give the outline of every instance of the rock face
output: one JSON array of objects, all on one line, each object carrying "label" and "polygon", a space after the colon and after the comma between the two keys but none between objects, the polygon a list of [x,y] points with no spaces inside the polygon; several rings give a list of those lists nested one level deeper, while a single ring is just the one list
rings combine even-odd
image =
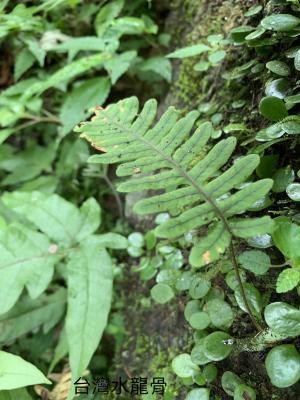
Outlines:
[{"label": "rock face", "polygon": [[[168,382],[170,395],[169,399],[184,399],[187,392],[187,388],[177,381],[170,368],[171,359],[180,352],[190,351],[193,341],[192,334],[183,316],[183,310],[186,299],[178,298],[167,306],[153,305],[149,306],[144,300],[149,296],[153,282],[142,283],[137,274],[127,271],[119,293],[125,304],[125,339],[116,354],[113,363],[117,368],[117,375],[130,377],[134,376],[143,377],[163,376]],[[172,49],[194,44],[211,34],[223,33],[225,37],[232,28],[243,24],[243,12],[250,7],[262,3],[255,0],[173,0],[164,2],[156,1],[164,13],[169,9],[165,29],[172,37]],[[233,89],[224,83],[222,76],[225,72],[248,61],[250,57],[244,49],[232,48],[229,55],[220,67],[214,67],[203,73],[197,73],[192,69],[196,61],[192,58],[174,62],[173,82],[168,93],[160,106],[160,115],[168,106],[173,105],[185,111],[199,107],[201,103],[213,102],[221,107],[224,118],[222,123],[227,124],[232,113]],[[258,399],[291,400],[299,397],[293,388],[290,395],[286,389],[283,393],[271,386],[264,372],[263,362],[265,357],[263,353],[243,353],[236,357],[232,357],[217,365],[219,369],[219,380],[224,370],[230,370],[240,375],[257,390]],[[213,398],[225,400],[230,399],[224,392],[219,390],[220,380],[213,388]],[[253,98],[260,94],[262,87],[247,88],[247,96]],[[127,216],[132,216],[131,205],[136,199],[131,196],[127,200]],[[144,226],[148,222],[136,221]],[[252,110],[247,109],[243,112],[250,114]],[[155,398],[151,396],[142,399]]]}]

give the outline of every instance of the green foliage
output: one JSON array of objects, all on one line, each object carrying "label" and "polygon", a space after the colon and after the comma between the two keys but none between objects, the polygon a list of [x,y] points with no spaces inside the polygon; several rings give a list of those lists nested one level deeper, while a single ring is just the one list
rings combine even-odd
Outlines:
[{"label": "green foliage", "polygon": [[[109,95],[120,97],[127,80],[133,79],[140,87],[159,95],[164,89],[162,82],[171,80],[171,63],[161,56],[160,46],[154,41],[159,28],[152,19],[154,13],[146,1],[132,2],[131,6],[122,0],[90,3],[65,0],[48,0],[20,4],[4,1],[0,2],[0,35],[3,58],[1,68],[0,119],[0,175],[2,194],[0,202],[1,304],[0,309],[1,343],[14,353],[22,352],[43,371],[56,369],[60,374],[70,363],[73,382],[86,370],[106,327],[113,294],[112,278],[122,272],[107,249],[121,250],[128,247],[127,239],[119,234],[125,232],[124,227],[105,209],[101,218],[99,203],[105,204],[106,198],[113,194],[122,217],[122,206],[105,169],[82,169],[89,155],[89,147],[72,134],[73,127],[81,121],[90,117],[94,108],[103,104]],[[25,398],[29,396],[25,390],[8,392],[9,398]],[[99,176],[107,183],[99,185],[94,182]],[[44,383],[40,380],[27,384]]]},{"label": "green foliage", "polygon": [[234,373],[230,371],[226,371],[222,376],[221,383],[224,390],[229,396],[233,397],[236,389],[241,385],[243,385],[243,380],[238,376]]},{"label": "green foliage", "polygon": [[172,364],[173,371],[174,371],[176,375],[182,378],[187,378],[191,377],[196,373],[197,373],[199,369],[196,364],[193,363],[189,354],[184,353],[177,356],[173,359]]},{"label": "green foliage", "polygon": [[210,393],[209,389],[203,388],[197,388],[199,389],[194,389],[189,392],[186,397],[185,400],[209,400],[209,393]]},{"label": "green foliage", "polygon": [[242,253],[239,257],[239,261],[243,268],[244,268],[252,272],[257,275],[262,275],[266,274],[271,266],[271,264],[270,259],[268,255],[261,251],[255,250],[249,250],[251,251],[246,251]]},{"label": "green foliage", "polygon": [[230,342],[231,336],[224,332],[220,331],[216,331],[206,336],[203,342],[203,350],[205,355],[209,360],[214,361],[219,361],[224,359],[229,356],[232,350],[232,346]]},{"label": "green foliage", "polygon": [[[264,5],[254,5],[244,13],[243,26],[235,26],[226,38],[218,32],[205,37],[206,26],[201,26],[201,38],[195,29],[186,46],[164,56],[164,48],[177,43],[168,33],[157,35],[166,11],[146,0],[113,0],[91,3],[74,0],[49,0],[41,2],[0,2],[0,35],[3,53],[0,104],[0,176],[3,193],[0,199],[0,283],[0,343],[12,354],[21,354],[38,368],[8,353],[9,383],[0,394],[2,400],[38,398],[32,389],[17,388],[15,376],[19,367],[27,373],[20,386],[49,382],[42,373],[56,371],[65,379],[65,365],[70,363],[73,381],[86,370],[107,375],[114,369],[109,359],[114,350],[105,342],[115,342],[118,351],[124,330],[121,313],[123,300],[116,291],[112,305],[113,282],[123,278],[129,266],[153,287],[138,300],[138,305],[154,312],[164,303],[163,312],[177,313],[178,296],[188,330],[193,329],[193,335],[173,359],[171,367],[185,387],[186,400],[220,398],[218,372],[215,362],[220,361],[221,383],[225,393],[236,400],[253,399],[273,387],[262,387],[254,373],[249,383],[223,368],[234,364],[239,372],[239,351],[261,351],[273,345],[266,359],[266,369],[272,384],[282,389],[299,381],[299,353],[291,343],[300,333],[298,304],[300,275],[299,268],[299,215],[296,207],[299,200],[299,165],[297,157],[300,130],[298,86],[300,65],[298,1],[271,1]],[[171,61],[174,57],[183,61],[183,71],[193,69],[192,74],[200,83],[196,100],[190,95],[197,111],[184,114],[172,107],[163,114],[157,113],[154,99],[144,103],[145,95],[160,97],[172,80]],[[136,203],[135,210],[142,214],[156,214],[154,226],[148,221],[129,230],[123,218],[123,200],[114,189],[112,163],[117,163],[118,189],[124,193],[150,191],[148,197]],[[93,156],[89,167],[84,167],[91,150],[72,133],[74,126],[87,119],[78,129],[102,155]],[[140,96],[144,107],[140,110],[135,97],[102,108],[107,99],[115,101],[130,94]],[[44,387],[45,397],[54,398],[59,385],[50,393]],[[113,312],[110,323],[107,317],[112,306]],[[97,347],[104,332],[104,345]],[[227,32],[232,18],[222,31]],[[98,203],[104,205],[101,216]],[[120,233],[128,235],[128,241]]]},{"label": "green foliage", "polygon": [[265,309],[264,315],[266,322],[271,329],[275,332],[289,336],[298,336],[300,333],[300,311],[296,308],[286,303],[282,302],[277,302],[266,305],[268,306]]},{"label": "green foliage", "polygon": [[[0,385],[0,391],[14,389],[35,384],[52,384],[35,366],[28,362],[24,360],[21,357],[2,351],[0,353],[1,372]],[[18,380],[16,380],[16,375],[18,376]]]},{"label": "green foliage", "polygon": [[[242,238],[272,231],[272,223],[266,216],[261,219],[250,219],[248,228],[247,219],[229,219],[237,214],[247,210],[259,199],[267,193],[272,184],[271,180],[266,179],[249,184],[244,188],[229,196],[228,192],[246,180],[259,163],[258,157],[254,155],[239,158],[231,168],[213,180],[214,175],[227,162],[235,147],[235,138],[229,138],[216,144],[201,160],[195,160],[196,152],[202,150],[212,131],[211,125],[206,123],[199,126],[193,134],[187,138],[198,115],[195,111],[178,120],[178,112],[172,108],[166,111],[157,124],[152,126],[156,115],[156,103],[152,100],[147,102],[137,118],[138,102],[136,98],[129,98],[98,112],[92,121],[82,124],[77,130],[98,149],[102,149],[106,154],[91,157],[91,162],[105,163],[122,163],[117,170],[118,176],[134,175],[134,179],[121,183],[117,189],[124,192],[133,192],[148,189],[166,189],[173,185],[180,187],[139,202],[134,206],[137,212],[143,214],[148,213],[167,212],[181,215],[170,219],[155,229],[157,236],[167,238],[175,238],[191,230],[210,224],[205,239],[195,243],[190,255],[190,262],[193,266],[200,267],[217,260],[229,245],[231,234]],[[155,173],[158,167],[162,169],[159,173]],[[152,176],[143,176],[152,172]],[[113,130],[115,136],[110,136]],[[213,221],[217,217],[219,222]]]},{"label": "green foliage", "polygon": [[273,385],[280,388],[285,388],[290,386],[296,383],[300,378],[300,354],[296,349],[294,345],[288,344],[284,344],[279,346],[274,347],[268,354],[265,362],[268,375]]},{"label": "green foliage", "polygon": [[241,400],[245,399],[245,397],[250,399],[252,400],[256,400],[256,393],[254,389],[246,385],[242,385],[244,384],[237,386],[234,392],[234,400]]},{"label": "green foliage", "polygon": [[[1,251],[2,255],[1,274],[1,322],[5,328],[0,339],[4,344],[42,326],[45,333],[58,324],[64,316],[66,320],[67,347],[69,354],[72,373],[74,378],[80,376],[87,367],[91,358],[97,347],[106,325],[111,304],[112,292],[113,266],[111,258],[105,249],[106,247],[122,249],[127,247],[127,240],[117,233],[93,234],[100,226],[100,209],[98,203],[92,198],[88,199],[79,208],[55,194],[49,195],[38,192],[15,192],[3,194],[1,201],[12,211],[26,218],[23,223],[3,223],[1,230]],[[58,263],[65,265],[61,273],[67,287],[67,297],[64,289],[60,289],[51,295],[42,295],[53,279],[54,267],[58,268]],[[24,302],[15,304],[22,292],[25,286],[31,298],[24,297]],[[65,317],[65,308],[67,301],[67,313]],[[96,320],[95,315],[99,316]]]}]

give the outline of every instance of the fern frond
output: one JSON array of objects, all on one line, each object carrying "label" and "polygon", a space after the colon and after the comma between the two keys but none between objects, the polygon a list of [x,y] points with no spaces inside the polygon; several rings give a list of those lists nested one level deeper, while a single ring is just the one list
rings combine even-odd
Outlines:
[{"label": "fern frond", "polygon": [[117,189],[122,192],[136,192],[148,189],[157,190],[166,192],[137,202],[134,208],[136,212],[143,214],[166,212],[176,216],[156,228],[157,237],[175,238],[188,231],[208,225],[208,234],[203,238],[199,237],[191,252],[190,261],[193,266],[200,267],[217,259],[229,246],[232,236],[244,237],[270,232],[273,224],[270,217],[236,219],[235,217],[250,209],[253,203],[267,194],[274,182],[270,179],[264,179],[244,185],[239,191],[237,187],[248,179],[259,163],[259,155],[253,154],[238,158],[227,170],[221,172],[229,161],[236,146],[236,138],[230,137],[220,141],[207,152],[206,145],[213,130],[211,124],[206,121],[193,131],[198,115],[198,111],[193,111],[182,117],[176,109],[171,106],[156,123],[157,105],[155,100],[148,100],[139,114],[138,98],[132,97],[96,111],[92,121],[82,123],[76,130],[97,149],[101,150],[104,154],[92,156],[90,162],[109,164],[118,162],[117,175],[121,177],[131,177],[120,184]]}]

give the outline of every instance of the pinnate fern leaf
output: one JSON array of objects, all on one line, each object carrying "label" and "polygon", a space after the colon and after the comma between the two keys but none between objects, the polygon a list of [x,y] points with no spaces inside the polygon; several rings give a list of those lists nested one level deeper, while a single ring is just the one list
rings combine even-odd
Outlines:
[{"label": "pinnate fern leaf", "polygon": [[236,138],[229,137],[220,141],[212,147],[207,145],[213,129],[211,123],[205,122],[194,128],[198,115],[198,111],[193,111],[182,117],[175,108],[171,107],[157,121],[157,102],[152,99],[146,102],[140,112],[137,98],[131,97],[104,108],[97,108],[91,121],[84,122],[75,129],[96,148],[103,153],[91,157],[90,161],[103,164],[118,163],[117,175],[121,177],[130,177],[118,186],[120,192],[136,192],[149,189],[157,191],[155,195],[137,202],[134,208],[137,213],[146,214],[169,212],[173,217],[156,228],[156,236],[170,239],[178,237],[188,231],[197,230],[201,227],[207,227],[207,233],[196,241],[190,255],[191,266],[200,267],[217,259],[228,247],[233,236],[244,238],[258,234],[270,232],[274,226],[270,217],[255,218],[241,217],[256,201],[266,195],[272,186],[272,179],[264,179],[242,185],[248,179],[259,164],[259,156],[255,154],[240,157],[232,163],[231,157],[236,145]]}]

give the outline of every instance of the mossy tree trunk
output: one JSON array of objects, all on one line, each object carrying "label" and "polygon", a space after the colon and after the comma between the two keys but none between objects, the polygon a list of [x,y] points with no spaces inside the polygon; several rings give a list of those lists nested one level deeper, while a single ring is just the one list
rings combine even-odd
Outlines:
[{"label": "mossy tree trunk", "polygon": [[[187,299],[178,297],[169,304],[162,306],[148,302],[152,281],[144,283],[140,280],[138,274],[131,272],[129,267],[125,274],[125,278],[118,290],[124,303],[125,327],[126,331],[125,338],[117,352],[112,363],[114,372],[125,377],[142,377],[165,376],[174,399],[183,399],[188,391],[171,372],[170,363],[174,355],[190,350],[193,343],[192,332],[184,318],[183,311]],[[160,106],[161,114],[170,104],[186,111],[197,107],[201,104],[209,102],[216,104],[216,112],[221,112],[223,116],[222,124],[226,124],[235,117],[234,113],[259,129],[262,121],[257,117],[257,102],[252,100],[261,96],[263,88],[259,85],[249,86],[249,82],[235,84],[229,84],[222,77],[223,73],[250,60],[252,54],[246,50],[232,47],[228,51],[226,59],[221,65],[202,73],[196,73],[192,66],[200,59],[196,57],[174,62],[174,71],[173,82],[168,93]],[[263,3],[256,0],[174,0],[170,2],[161,2],[157,1],[159,7],[169,11],[165,28],[172,38],[172,48],[177,48],[197,43],[210,34],[223,33],[225,37],[233,27],[244,24],[244,11],[254,5]],[[230,398],[220,388],[220,377],[225,370],[230,370],[236,373],[256,389],[258,399],[294,400],[300,397],[296,387],[290,390],[279,391],[272,387],[264,371],[264,353],[242,353],[237,356],[233,356],[218,364],[219,371],[218,380],[212,387],[212,393],[218,398],[225,400]],[[232,103],[244,89],[250,101],[248,107],[244,112],[233,110]],[[238,335],[253,333],[249,321],[246,316],[244,321],[238,321],[241,325],[232,327]],[[147,220],[136,222],[145,228],[152,223]],[[239,332],[240,326],[244,326],[243,332]]]}]

